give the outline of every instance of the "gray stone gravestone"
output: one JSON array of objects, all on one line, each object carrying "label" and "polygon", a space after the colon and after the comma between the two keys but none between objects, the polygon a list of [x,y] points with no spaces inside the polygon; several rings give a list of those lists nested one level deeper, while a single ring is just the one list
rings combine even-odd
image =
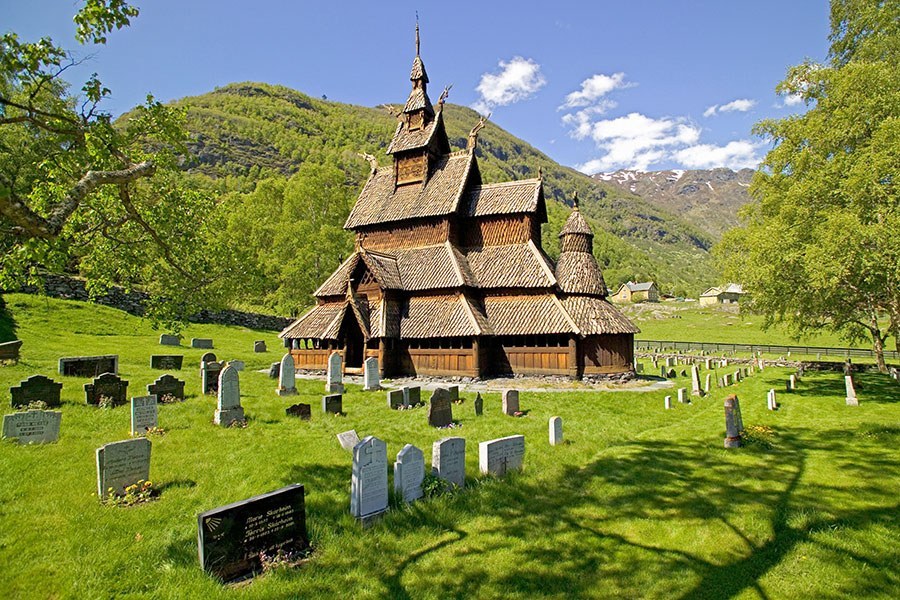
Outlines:
[{"label": "gray stone gravestone", "polygon": [[364,362],[364,391],[373,391],[381,389],[380,382],[380,376],[378,359],[374,357],[369,357]]},{"label": "gray stone gravestone", "polygon": [[737,403],[737,396],[731,395],[724,400],[724,404],[726,428],[726,436],[724,440],[724,448],[737,448],[741,446],[741,430],[738,423],[739,415],[738,416],[739,409]]},{"label": "gray stone gravestone", "polygon": [[562,419],[558,416],[550,417],[549,424],[549,441],[550,445],[559,445],[563,443],[563,436]]},{"label": "gray stone gravestone", "polygon": [[239,372],[228,364],[220,371],[217,396],[217,408],[214,415],[214,424],[228,427],[234,422],[240,422],[244,420],[245,416],[241,401],[239,378]]},{"label": "gray stone gravestone", "polygon": [[265,340],[258,340],[254,342],[254,353],[263,353],[267,352],[267,348]]},{"label": "gray stone gravestone", "polygon": [[705,394],[709,395],[711,388],[711,383],[712,375],[711,373],[707,373],[705,377],[704,390]]},{"label": "gray stone gravestone", "polygon": [[525,449],[525,440],[524,435],[514,435],[479,443],[479,465],[481,473],[502,476],[511,470],[520,470],[523,465]]},{"label": "gray stone gravestone", "polygon": [[460,437],[448,437],[434,442],[432,449],[432,474],[450,483],[459,488],[465,487],[465,439]]},{"label": "gray stone gravestone", "polygon": [[131,402],[131,436],[144,434],[147,430],[158,426],[158,409],[157,398],[154,394],[148,396],[132,397]]},{"label": "gray stone gravestone", "polygon": [[26,407],[35,402],[44,402],[48,408],[60,407],[61,403],[60,396],[63,383],[58,383],[42,375],[33,375],[24,380],[17,386],[10,388],[11,400],[11,404],[13,408],[19,408]]},{"label": "gray stone gravestone", "polygon": [[343,432],[339,433],[336,436],[342,448],[352,452],[354,447],[361,441],[355,429]]},{"label": "gray stone gravestone", "polygon": [[181,370],[183,363],[184,355],[151,355],[151,369],[168,370]]},{"label": "gray stone gravestone", "polygon": [[515,413],[520,412],[519,398],[519,394],[518,390],[507,389],[502,391],[502,412],[506,415],[515,416]]},{"label": "gray stone gravestone", "polygon": [[483,412],[483,399],[480,394],[481,393],[476,393],[476,397],[474,401],[474,410],[476,416],[482,416]]},{"label": "gray stone gravestone", "polygon": [[364,520],[384,512],[388,507],[388,478],[387,473],[388,465],[386,447],[385,442],[373,436],[367,436],[353,448],[352,476],[351,485],[351,515]]},{"label": "gray stone gravestone", "polygon": [[204,349],[211,349],[214,347],[212,339],[204,338],[192,338],[191,343],[191,348]]},{"label": "gray stone gravestone", "polygon": [[668,378],[668,369],[664,365],[660,365],[660,376],[664,378]]},{"label": "gray stone gravestone", "polygon": [[140,480],[149,481],[151,446],[151,442],[145,438],[133,439],[106,444],[96,450],[97,480],[98,496],[102,499],[107,497],[111,493],[119,496],[124,495],[126,487],[137,484]]},{"label": "gray stone gravestone", "polygon": [[118,355],[104,355],[100,356],[65,357],[58,359],[58,371],[60,375],[83,377],[95,377],[105,373],[118,374]]},{"label": "gray stone gravestone", "polygon": [[299,403],[286,408],[286,415],[291,416],[298,417],[302,420],[311,420],[311,404]]},{"label": "gray stone gravestone", "polygon": [[279,396],[297,395],[295,367],[294,360],[291,354],[288,353],[283,356],[279,365],[279,384],[276,391]]},{"label": "gray stone gravestone", "polygon": [[226,363],[238,371],[241,372],[245,369],[245,361],[234,359],[236,360],[231,360]]},{"label": "gray stone gravestone", "polygon": [[702,391],[700,385],[700,371],[698,366],[694,365],[691,369],[692,389],[692,395],[697,396],[702,396]]},{"label": "gray stone gravestone", "polygon": [[455,402],[459,400],[459,385],[454,385],[452,386],[448,386],[447,389],[451,402]]},{"label": "gray stone gravestone", "polygon": [[845,375],[846,401],[846,405],[851,406],[859,406],[859,402],[855,390],[853,379],[851,375]]},{"label": "gray stone gravestone", "polygon": [[152,384],[147,385],[147,393],[155,395],[160,403],[167,403],[177,401],[184,401],[185,397],[184,387],[186,382],[180,380],[169,374],[165,374],[159,378]]},{"label": "gray stone gravestone", "polygon": [[441,388],[436,388],[433,392],[430,399],[428,409],[428,422],[431,427],[447,427],[453,422],[452,411],[452,406],[448,390]]},{"label": "gray stone gravestone", "polygon": [[387,393],[387,401],[389,408],[393,409],[397,409],[404,406],[404,389],[398,389],[396,390],[389,390]]},{"label": "gray stone gravestone", "polygon": [[330,394],[323,396],[322,402],[322,409],[324,413],[338,414],[342,414],[342,394]]},{"label": "gray stone gravestone", "polygon": [[340,353],[333,352],[328,359],[326,378],[326,392],[332,394],[339,394],[344,392],[342,381],[342,359]]},{"label": "gray stone gravestone", "polygon": [[421,386],[407,386],[403,388],[403,402],[405,406],[415,406],[421,403]]},{"label": "gray stone gravestone", "polygon": [[394,467],[394,484],[395,494],[408,503],[415,501],[423,496],[422,483],[423,485],[425,464],[423,453],[419,448],[407,443],[398,454]]},{"label": "gray stone gravestone", "polygon": [[29,410],[22,412],[12,413],[3,416],[2,427],[2,438],[14,439],[20,444],[31,444],[52,443],[57,441],[59,436],[62,412],[58,411]]},{"label": "gray stone gravestone", "polygon": [[268,374],[269,378],[275,379],[279,378],[280,374],[280,362],[271,363]]},{"label": "gray stone gravestone", "polygon": [[84,389],[87,403],[93,405],[98,405],[103,397],[108,398],[112,406],[124,405],[127,401],[127,393],[128,381],[123,380],[113,373],[105,373],[94,379],[92,383],[84,384]]},{"label": "gray stone gravestone", "polygon": [[664,399],[664,404],[666,410],[671,409],[672,405],[672,397],[667,395]]},{"label": "gray stone gravestone", "polygon": [[159,341],[159,345],[174,346],[180,346],[181,335],[161,334]]},{"label": "gray stone gravestone", "polygon": [[305,500],[304,485],[292,484],[278,490],[203,512],[198,515],[198,547],[200,563],[204,570],[224,582],[236,581],[263,571],[261,555],[273,556],[280,551],[292,556],[304,552],[309,546],[306,527]]},{"label": "gray stone gravestone", "polygon": [[212,361],[202,362],[200,371],[201,375],[201,389],[203,394],[206,395],[217,393],[219,388],[219,377],[224,367],[224,363]]}]

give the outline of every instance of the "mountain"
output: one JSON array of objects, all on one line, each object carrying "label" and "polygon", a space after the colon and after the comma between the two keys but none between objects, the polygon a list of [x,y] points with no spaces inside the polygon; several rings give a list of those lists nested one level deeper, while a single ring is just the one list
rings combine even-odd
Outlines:
[{"label": "mountain", "polygon": [[[360,152],[372,153],[383,166],[391,161],[384,153],[397,122],[392,113],[403,105],[369,108],[319,99],[282,86],[247,82],[227,85],[205,94],[182,99],[174,103],[186,109],[186,124],[191,136],[190,146],[195,158],[185,166],[197,181],[221,194],[251,193],[264,178],[287,179],[305,163],[335,166],[345,173],[348,190],[354,200],[370,171]],[[661,207],[612,182],[597,180],[557,163],[531,145],[489,122],[479,135],[477,153],[484,182],[499,182],[543,175],[549,222],[542,230],[543,247],[554,257],[558,254],[558,234],[571,207],[573,191],[578,193],[580,206],[595,231],[595,252],[610,288],[624,281],[654,279],[664,292],[696,294],[716,278],[708,251],[715,237],[666,208]],[[478,114],[469,108],[446,104],[444,119],[453,148],[464,148],[469,130],[478,122]],[[402,86],[398,86],[398,97],[406,93]]]},{"label": "mountain", "polygon": [[613,173],[593,175],[594,179],[614,186],[622,191],[637,195],[657,208],[677,215],[701,228],[714,239],[719,239],[725,231],[739,224],[738,209],[751,200],[747,191],[754,172],[751,168],[734,171],[725,167],[708,170],[676,170],[645,172],[630,170],[620,170]]}]

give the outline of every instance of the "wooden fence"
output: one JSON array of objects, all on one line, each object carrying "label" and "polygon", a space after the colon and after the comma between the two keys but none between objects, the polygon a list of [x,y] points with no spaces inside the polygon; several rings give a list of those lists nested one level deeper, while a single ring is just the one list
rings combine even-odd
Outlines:
[{"label": "wooden fence", "polygon": [[[825,356],[874,358],[874,353],[872,349],[807,346],[793,346],[762,344],[744,344],[674,341],[644,340],[635,340],[635,347],[637,351],[670,350],[683,350],[696,351],[756,353],[783,355],[792,354]],[[900,352],[884,350],[885,359],[900,359]]]}]

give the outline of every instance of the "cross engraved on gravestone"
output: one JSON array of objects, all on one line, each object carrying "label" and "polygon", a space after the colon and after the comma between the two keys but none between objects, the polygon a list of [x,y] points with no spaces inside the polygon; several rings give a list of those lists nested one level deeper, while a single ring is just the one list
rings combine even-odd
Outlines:
[{"label": "cross engraved on gravestone", "polygon": [[151,368],[161,370],[180,370],[182,367],[184,355],[151,355]]},{"label": "cross engraved on gravestone", "polygon": [[502,476],[511,470],[517,470],[522,469],[525,450],[525,442],[524,435],[514,435],[479,443],[479,465],[481,473]]},{"label": "cross engraved on gravestone", "polygon": [[244,410],[240,402],[239,372],[232,365],[227,365],[220,371],[217,396],[217,408],[214,414],[214,424],[227,427],[236,422],[242,422],[245,418]]},{"label": "cross engraved on gravestone", "polygon": [[339,352],[333,352],[328,359],[326,378],[326,385],[325,392],[332,393],[338,394],[343,393],[344,389],[342,382],[342,358]]},{"label": "cross engraved on gravestone", "polygon": [[2,438],[15,439],[18,444],[36,444],[57,442],[59,436],[62,412],[58,411],[29,410],[24,412],[20,412],[4,415],[2,423]]},{"label": "cross engraved on gravestone", "polygon": [[360,519],[366,519],[386,511],[388,507],[388,498],[387,455],[385,442],[373,436],[367,436],[353,448],[353,456],[351,490],[351,514]]},{"label": "cross engraved on gravestone", "polygon": [[428,411],[428,422],[431,427],[447,427],[453,422],[452,411],[452,406],[448,390],[441,388],[436,388],[433,392],[429,402]]},{"label": "cross engraved on gravestone", "polygon": [[412,502],[422,497],[423,493],[422,485],[424,480],[424,471],[425,465],[423,453],[419,448],[407,443],[398,454],[394,467],[394,484],[395,494],[400,496],[404,502]]},{"label": "cross engraved on gravestone", "polygon": [[562,419],[558,416],[550,417],[549,424],[549,441],[550,445],[557,445],[562,444],[563,438]]},{"label": "cross engraved on gravestone", "polygon": [[506,415],[511,416],[515,416],[516,412],[520,412],[519,398],[519,394],[518,390],[507,389],[502,391],[502,412]]},{"label": "cross engraved on gravestone", "polygon": [[84,384],[83,388],[85,392],[87,403],[95,406],[100,404],[102,398],[106,398],[112,407],[126,404],[128,381],[120,379],[118,376],[112,373],[104,373],[92,381],[92,383]]},{"label": "cross engraved on gravestone", "polygon": [[461,489],[465,486],[465,439],[460,437],[448,437],[434,442],[432,449],[432,474],[437,477],[446,481]]},{"label": "cross engraved on gravestone", "polygon": [[291,557],[304,552],[309,546],[306,527],[305,500],[304,485],[293,484],[275,491],[216,508],[199,514],[197,519],[198,531],[198,553],[201,566],[207,572],[225,582],[231,582],[261,572],[263,567],[260,555],[275,556],[279,551]]},{"label": "cross engraved on gravestone", "polygon": [[374,357],[369,357],[364,362],[364,391],[373,391],[381,389],[380,382],[380,376],[378,359]]},{"label": "cross engraved on gravestone", "polygon": [[483,400],[480,393],[476,393],[476,397],[474,401],[474,410],[476,416],[482,416],[483,412]]},{"label": "cross engraved on gravestone", "polygon": [[296,382],[295,363],[292,355],[288,352],[282,358],[279,364],[279,385],[275,392],[280,396],[297,395]]},{"label": "cross engraved on gravestone", "polygon": [[387,399],[388,407],[392,409],[396,409],[400,408],[404,406],[404,389],[398,389],[396,390],[391,390],[387,392]]},{"label": "cross engraved on gravestone", "polygon": [[118,496],[124,495],[126,487],[137,484],[141,480],[145,481],[149,480],[151,444],[148,439],[142,437],[133,439],[106,444],[96,450],[97,480],[98,497],[105,498],[111,493]]},{"label": "cross engraved on gravestone", "polygon": [[322,403],[322,408],[323,412],[337,415],[338,414],[342,414],[342,394],[331,394],[329,395],[323,396]]},{"label": "cross engraved on gravestone", "polygon": [[133,436],[145,433],[148,429],[158,427],[158,409],[157,398],[154,394],[148,396],[132,397],[131,402],[131,433]]},{"label": "cross engraved on gravestone", "polygon": [[343,432],[339,433],[336,436],[342,448],[352,452],[353,448],[361,441],[355,429]]},{"label": "cross engraved on gravestone", "polygon": [[184,389],[185,383],[169,374],[165,374],[159,378],[152,384],[147,385],[147,393],[156,396],[159,402],[163,403],[175,401],[184,401],[185,397]]},{"label": "cross engraved on gravestone", "polygon": [[291,416],[298,417],[302,420],[311,420],[311,404],[299,403],[286,408],[286,416]]},{"label": "cross engraved on gravestone", "polygon": [[63,384],[54,381],[42,375],[32,375],[18,385],[10,388],[11,400],[11,404],[13,408],[18,408],[25,407],[35,402],[44,402],[48,408],[53,408],[61,406],[60,394]]}]

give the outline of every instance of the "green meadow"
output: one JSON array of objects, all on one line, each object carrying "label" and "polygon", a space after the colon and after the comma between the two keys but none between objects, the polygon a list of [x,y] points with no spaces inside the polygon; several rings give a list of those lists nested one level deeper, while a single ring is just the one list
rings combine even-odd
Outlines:
[{"label": "green meadow", "polygon": [[[486,392],[484,417],[474,416],[472,392],[460,389],[465,402],[452,408],[461,428],[448,431],[428,428],[425,409],[390,411],[383,392],[364,392],[352,383],[344,399],[344,416],[326,416],[321,412],[322,379],[297,379],[299,396],[280,398],[264,370],[284,352],[275,333],[208,325],[189,325],[184,337],[213,337],[218,358],[246,361],[239,383],[249,426],[243,429],[213,426],[214,397],[199,395],[199,349],[158,346],[159,333],[143,321],[107,307],[9,293],[0,312],[0,333],[24,339],[20,363],[0,367],[3,413],[11,412],[8,388],[36,373],[64,382],[60,441],[36,447],[0,441],[0,593],[6,598],[755,598],[896,598],[900,592],[900,384],[886,376],[867,372],[856,377],[860,407],[846,407],[841,373],[806,374],[795,393],[784,393],[787,369],[768,368],[734,386],[664,411],[662,398],[691,383],[676,379],[673,388],[651,391],[575,391],[520,394],[524,418],[502,416],[499,392]],[[82,378],[58,376],[56,366],[60,356],[119,354],[121,376],[130,382],[129,395],[138,396],[163,372],[150,369],[150,354],[184,354],[184,370],[171,372],[186,382],[187,401],[159,406],[159,423],[166,433],[152,438],[151,478],[160,495],[153,501],[126,508],[101,505],[96,496],[95,448],[129,436],[129,407],[102,409],[85,405]],[[197,513],[292,484],[306,485],[307,523],[314,552],[300,568],[278,568],[239,586],[224,586],[204,573],[197,560]],[[466,438],[468,488],[403,507],[392,498],[392,510],[365,530],[349,514],[351,455],[340,447],[334,434],[349,429],[386,440],[390,461],[407,442],[422,448],[430,465],[431,443],[450,434]],[[500,479],[478,475],[478,441],[524,433],[526,440],[525,470]],[[723,398],[732,393],[739,395],[747,434],[744,448],[724,450]],[[566,444],[548,445],[548,418],[562,416]],[[297,401],[313,405],[309,423],[285,416],[284,408]],[[766,411],[766,391],[778,390],[779,411]],[[268,353],[252,353],[255,339],[267,340]]]}]

